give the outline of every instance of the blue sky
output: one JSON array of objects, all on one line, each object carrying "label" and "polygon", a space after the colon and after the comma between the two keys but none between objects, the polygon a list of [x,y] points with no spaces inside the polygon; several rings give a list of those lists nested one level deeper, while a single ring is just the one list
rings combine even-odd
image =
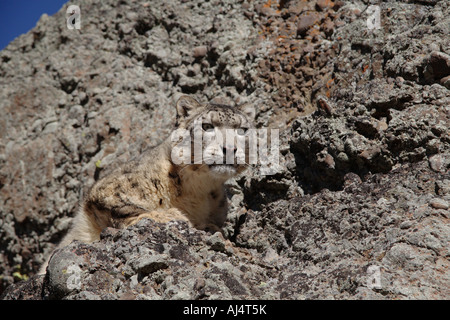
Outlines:
[{"label": "blue sky", "polygon": [[43,13],[50,15],[54,14],[61,9],[64,4],[68,2],[68,0],[0,0],[0,50],[2,50],[13,40],[21,34],[26,33],[34,27]]}]

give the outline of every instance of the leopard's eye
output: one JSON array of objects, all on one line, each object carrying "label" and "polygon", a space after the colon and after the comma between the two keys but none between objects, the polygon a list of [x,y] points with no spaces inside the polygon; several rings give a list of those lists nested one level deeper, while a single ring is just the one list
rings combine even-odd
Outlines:
[{"label": "leopard's eye", "polygon": [[202,125],[202,129],[207,132],[210,132],[214,130],[214,126],[212,124],[208,123],[203,123]]},{"label": "leopard's eye", "polygon": [[248,128],[240,128],[238,129],[237,130],[237,134],[242,136],[246,134],[248,130]]}]

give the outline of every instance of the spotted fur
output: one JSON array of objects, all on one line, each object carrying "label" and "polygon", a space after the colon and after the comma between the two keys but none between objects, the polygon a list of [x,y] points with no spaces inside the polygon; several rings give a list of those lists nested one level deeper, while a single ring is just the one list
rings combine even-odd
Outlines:
[{"label": "spotted fur", "polygon": [[[99,239],[100,232],[107,227],[123,228],[133,224],[143,218],[149,218],[159,222],[167,222],[171,220],[187,220],[194,228],[218,231],[227,217],[227,199],[223,185],[226,180],[245,170],[246,165],[234,163],[227,165],[214,164],[208,165],[203,162],[199,164],[175,164],[172,160],[172,150],[178,145],[169,136],[162,144],[144,153],[137,159],[126,164],[95,183],[90,189],[85,197],[80,211],[74,219],[71,229],[58,247],[64,246],[75,240],[88,243]],[[255,112],[251,105],[243,105],[235,107],[217,104],[201,104],[191,97],[182,96],[177,103],[176,129],[185,129],[193,138],[195,130],[199,130],[198,125],[207,124],[207,128],[212,128],[208,134],[225,134],[225,129],[244,130],[252,128]],[[230,147],[228,143],[212,138],[207,143],[202,141],[202,150],[208,147],[220,157],[224,157],[223,151]],[[46,262],[40,270],[45,273]]]}]

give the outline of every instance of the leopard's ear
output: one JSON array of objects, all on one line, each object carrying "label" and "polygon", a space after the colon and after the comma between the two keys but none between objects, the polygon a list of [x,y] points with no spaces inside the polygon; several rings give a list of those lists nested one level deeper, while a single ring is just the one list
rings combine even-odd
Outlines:
[{"label": "leopard's ear", "polygon": [[247,103],[237,106],[237,109],[244,114],[252,121],[255,119],[256,111],[253,105],[249,103]]},{"label": "leopard's ear", "polygon": [[202,106],[198,101],[193,98],[189,96],[181,96],[177,102],[176,106],[177,114],[177,118],[179,117],[184,118],[188,118],[200,109]]}]

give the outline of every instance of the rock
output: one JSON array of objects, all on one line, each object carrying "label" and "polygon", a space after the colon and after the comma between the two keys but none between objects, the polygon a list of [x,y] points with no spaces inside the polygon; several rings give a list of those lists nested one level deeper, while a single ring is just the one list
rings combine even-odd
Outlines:
[{"label": "rock", "polygon": [[334,6],[334,2],[333,2],[330,0],[318,0],[317,2],[317,6],[322,10],[326,10],[332,8]]},{"label": "rock", "polygon": [[424,72],[425,76],[425,79],[433,79],[437,80],[441,79],[450,75],[450,57],[447,53],[433,51],[428,58],[425,63],[425,68]]},{"label": "rock", "polygon": [[198,46],[193,49],[193,56],[196,58],[201,58],[205,56],[206,56],[207,52],[207,47],[205,46]]},{"label": "rock", "polygon": [[217,232],[209,238],[206,243],[210,246],[212,250],[223,252],[225,251],[225,242],[223,237],[221,233],[219,232]]},{"label": "rock", "polygon": [[[80,5],[96,25],[84,24],[82,34],[61,28],[66,6],[53,16],[44,16],[33,29],[0,52],[0,108],[4,116],[0,117],[0,288],[3,299],[435,299],[448,299],[448,268],[450,167],[448,73],[448,52],[444,51],[449,32],[448,7],[446,1],[418,1],[381,3],[383,30],[367,30],[359,1],[296,1],[266,2],[157,0],[145,3],[123,0],[120,7],[112,0],[99,3],[81,0]],[[34,275],[66,231],[86,189],[99,178],[147,148],[157,145],[169,134],[175,121],[174,102],[184,93],[203,101],[253,103],[256,107],[257,127],[279,129],[280,152],[267,157],[268,167],[256,166],[228,184],[229,215],[221,234],[196,230],[181,222],[160,224],[145,219],[126,229],[105,228],[99,241],[90,244],[74,243],[54,253],[45,276]]]},{"label": "rock", "polygon": [[433,198],[435,199],[430,200],[430,206],[436,209],[443,209],[445,210],[449,208],[449,206],[448,202],[442,199],[437,198]]},{"label": "rock", "polygon": [[68,248],[69,250],[55,252],[47,268],[48,285],[50,293],[50,298],[55,299],[60,299],[74,292],[81,290],[82,285],[81,280],[83,271],[80,267],[85,261]]},{"label": "rock", "polygon": [[436,172],[445,172],[447,169],[449,164],[450,159],[449,155],[437,154],[430,157],[429,157],[428,161],[431,169]]},{"label": "rock", "polygon": [[450,89],[450,76],[445,76],[447,77],[443,77],[440,81],[440,83],[448,89]]},{"label": "rock", "polygon": [[303,36],[305,36],[308,31],[316,24],[318,24],[318,23],[322,18],[321,14],[320,14],[316,12],[308,12],[300,15],[299,20],[297,26],[297,34]]},{"label": "rock", "polygon": [[168,257],[167,255],[152,255],[148,257],[139,257],[136,263],[135,268],[135,269],[139,274],[146,275],[153,273],[159,270],[168,268],[168,265],[166,261]]}]

